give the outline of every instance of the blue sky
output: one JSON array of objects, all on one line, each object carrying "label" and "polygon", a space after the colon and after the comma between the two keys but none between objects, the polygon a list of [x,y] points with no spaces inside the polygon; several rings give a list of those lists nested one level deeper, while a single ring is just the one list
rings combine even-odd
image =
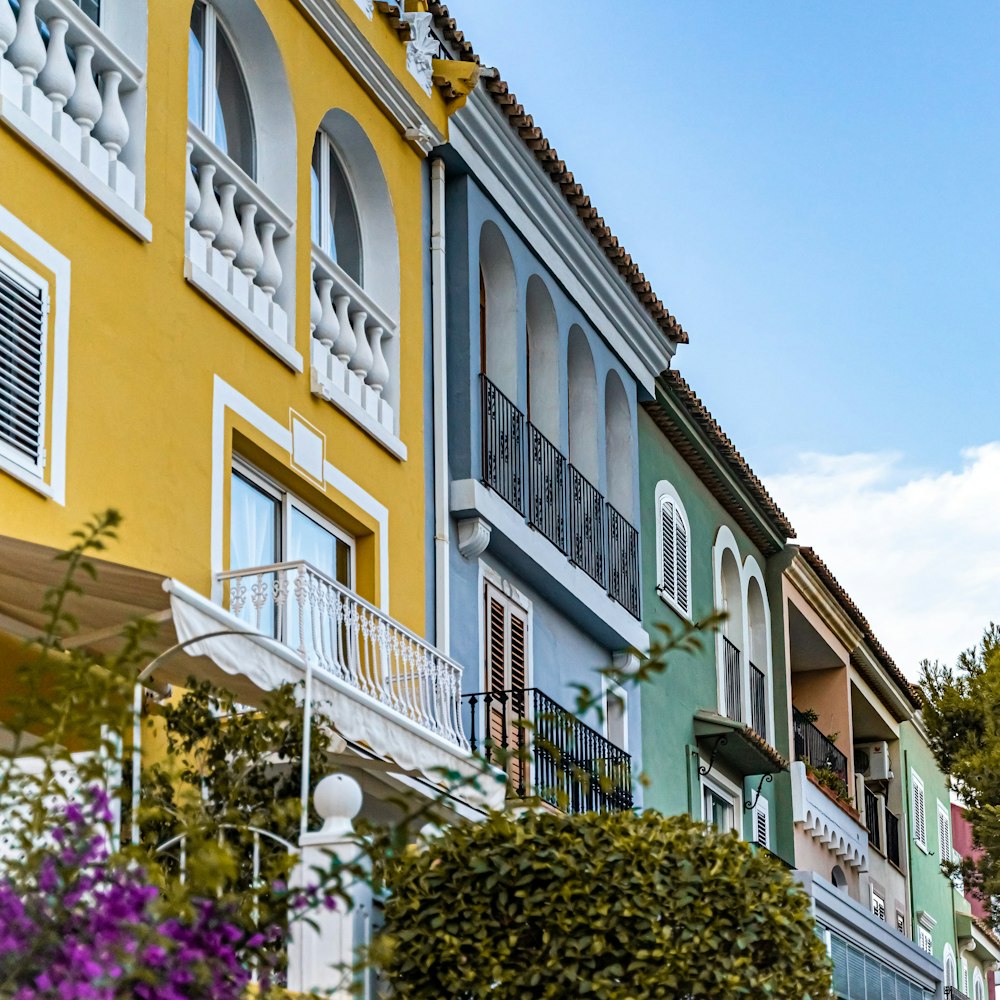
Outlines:
[{"label": "blue sky", "polygon": [[[497,66],[691,337],[676,363],[791,515],[804,542],[814,543],[884,636],[911,674],[917,653],[949,659],[999,611],[1000,575],[958,614],[948,639],[913,637],[927,608],[880,610],[888,591],[901,585],[870,564],[909,554],[943,505],[961,531],[960,549],[977,557],[997,553],[1000,537],[970,533],[981,511],[952,510],[954,490],[993,486],[993,450],[967,451],[996,441],[1000,338],[996,337],[1000,275],[1000,5],[786,0],[765,3],[633,0],[625,6],[590,0],[451,0],[448,7],[487,65]],[[888,542],[904,509],[914,518],[910,535]],[[933,599],[963,602],[964,591],[951,585]],[[869,510],[845,512],[840,499],[846,491]],[[884,506],[885,525],[861,523]],[[923,551],[929,567],[944,553]]]}]

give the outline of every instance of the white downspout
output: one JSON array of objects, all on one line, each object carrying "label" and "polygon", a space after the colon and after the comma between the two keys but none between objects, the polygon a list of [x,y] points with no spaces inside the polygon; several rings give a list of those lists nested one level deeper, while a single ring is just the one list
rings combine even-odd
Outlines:
[{"label": "white downspout", "polygon": [[446,410],[447,386],[445,249],[445,165],[441,158],[431,160],[431,223],[430,242],[431,264],[433,440],[435,525],[435,642],[438,649],[447,655],[450,648],[450,614],[449,543],[450,524],[447,414]]}]

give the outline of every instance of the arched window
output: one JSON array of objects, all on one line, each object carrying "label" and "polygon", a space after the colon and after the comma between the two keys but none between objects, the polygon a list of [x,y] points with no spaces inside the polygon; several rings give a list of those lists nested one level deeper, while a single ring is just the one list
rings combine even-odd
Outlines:
[{"label": "arched window", "polygon": [[479,249],[481,333],[480,340],[480,370],[512,401],[517,402],[517,358],[516,287],[513,261],[505,240],[496,224],[487,221],[481,229]]},{"label": "arched window", "polygon": [[768,708],[769,702],[768,665],[766,607],[760,583],[756,577],[751,577],[748,582],[747,598],[748,654],[747,674],[749,682],[750,724],[757,733],[766,739],[770,738],[768,721],[770,714]]},{"label": "arched window", "polygon": [[657,578],[657,591],[662,598],[685,618],[691,619],[690,529],[685,509],[672,485],[665,481],[658,484],[656,489],[658,573]]},{"label": "arched window", "polygon": [[[297,147],[295,119],[282,55],[268,23],[254,0],[194,0],[190,15],[188,58],[188,163],[185,204],[186,219],[185,278],[288,366],[301,371],[304,363],[295,348],[295,242],[291,237],[296,207],[297,173],[293,152]],[[268,141],[258,146],[254,138],[258,128]],[[253,65],[253,73],[245,76],[240,65]]]},{"label": "arched window", "polygon": [[544,282],[536,274],[528,279],[526,298],[526,323],[528,390],[528,417],[532,424],[556,446],[560,446],[560,401],[562,397],[559,388],[559,335],[554,305]]},{"label": "arched window", "polygon": [[979,969],[974,969],[973,980],[973,1000],[986,1000],[986,988],[984,979]]},{"label": "arched window", "polygon": [[399,437],[400,367],[400,285],[399,240],[389,187],[378,155],[364,127],[343,109],[331,109],[322,117],[314,139],[311,165],[312,225],[312,277],[310,293],[310,322],[313,334],[312,369],[314,393],[334,404],[397,454],[402,447]]},{"label": "arched window", "polygon": [[634,445],[631,414],[627,395],[621,379],[615,371],[609,371],[605,384],[605,439],[607,490],[608,502],[630,523],[634,517],[633,496]]},{"label": "arched window", "polygon": [[190,120],[225,154],[252,178],[256,178],[256,160],[253,119],[246,85],[231,42],[220,21],[215,6],[199,0],[192,7],[189,36],[188,93],[188,111]]},{"label": "arched window", "polygon": [[944,948],[943,962],[944,980],[944,986],[958,987],[956,966],[954,956],[950,945],[946,944]]},{"label": "arched window", "polygon": [[599,460],[597,426],[598,401],[596,372],[592,353],[586,337],[579,326],[573,326],[569,333],[568,357],[569,433],[569,452],[570,462],[594,487],[599,487]]},{"label": "arched window", "polygon": [[320,129],[314,142],[311,170],[312,190],[312,235],[315,243],[360,286],[364,286],[360,228],[355,198],[342,165],[340,155],[328,133]]}]

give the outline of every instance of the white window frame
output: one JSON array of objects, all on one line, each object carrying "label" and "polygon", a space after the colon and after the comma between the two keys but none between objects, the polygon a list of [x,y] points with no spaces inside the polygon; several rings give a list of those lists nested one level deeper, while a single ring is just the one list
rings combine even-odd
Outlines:
[{"label": "white window frame", "polygon": [[[911,770],[911,802],[913,818],[913,840],[917,847],[925,853],[929,853],[927,839],[927,822],[926,791],[923,781],[915,770]],[[918,809],[918,792],[920,800],[920,806]],[[924,836],[919,835],[922,827]]]},{"label": "white window frame", "polygon": [[973,971],[972,984],[972,1000],[986,1000],[987,995],[986,982],[979,968],[977,968]]},{"label": "white window frame", "polygon": [[[663,480],[657,484],[655,492],[656,524],[657,593],[661,600],[685,620],[693,621],[693,606],[691,560],[692,545],[690,524],[685,507],[673,485],[669,481]],[[665,500],[672,502],[675,520],[678,516],[686,534],[686,554],[684,576],[688,600],[688,610],[684,610],[676,596],[672,597],[666,590],[663,569],[663,542],[662,507]],[[674,549],[675,567],[677,558],[676,527],[675,523],[674,538]]]},{"label": "white window frame", "polygon": [[49,371],[49,352],[50,298],[48,281],[30,269],[25,264],[0,246],[0,268],[8,274],[10,280],[19,285],[29,294],[39,293],[41,306],[41,323],[39,331],[39,354],[40,358],[38,418],[41,461],[36,463],[31,461],[25,453],[0,440],[0,466],[15,476],[32,485],[44,483],[47,460],[48,409],[49,403],[47,387]]},{"label": "white window frame", "polygon": [[[736,784],[730,781],[720,774],[714,773],[710,776],[702,775],[699,786],[700,808],[702,822],[711,823],[710,818],[705,815],[705,790],[709,789],[721,797],[730,801],[732,809],[732,826],[729,828],[743,838],[744,834],[742,807],[743,798],[742,793]],[[709,762],[703,758],[699,757],[699,762],[707,768]]]},{"label": "white window frame", "polygon": [[0,451],[0,469],[36,492],[61,505],[65,505],[69,322],[71,281],[69,260],[12,214],[0,205],[0,232],[8,238],[12,247],[30,257],[52,273],[51,283],[37,274],[21,259],[0,246],[0,260],[33,283],[44,283],[48,291],[50,307],[46,322],[46,349],[43,362],[46,366],[47,396],[45,419],[48,429],[45,466],[40,473],[28,471],[22,458],[15,461]]},{"label": "white window frame", "polygon": [[874,884],[870,883],[870,910],[874,916],[886,923],[887,911],[885,896],[884,892],[877,888]]},{"label": "white window frame", "polygon": [[348,546],[351,584],[350,589],[355,592],[357,586],[356,563],[356,539],[295,494],[242,458],[234,455],[232,462],[232,472],[240,475],[280,503],[279,563],[289,561],[287,557],[290,546],[291,514],[293,508],[313,520]]},{"label": "white window frame", "polygon": [[526,618],[526,645],[525,688],[532,687],[534,683],[533,664],[533,602],[492,567],[480,559],[477,597],[479,624],[479,652],[478,677],[483,683],[482,691],[488,688],[487,665],[487,626],[485,602],[486,585],[491,583],[507,600],[516,605]]}]

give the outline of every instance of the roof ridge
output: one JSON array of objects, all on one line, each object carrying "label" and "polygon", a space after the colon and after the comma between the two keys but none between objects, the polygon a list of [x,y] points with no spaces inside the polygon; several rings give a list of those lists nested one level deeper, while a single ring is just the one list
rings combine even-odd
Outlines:
[{"label": "roof ridge", "polygon": [[795,530],[788,518],[774,500],[763,483],[692,387],[676,369],[667,369],[660,378],[672,389],[716,446],[717,450],[727,463],[745,478],[759,505],[771,519],[776,527],[785,532],[786,538],[796,538]]},{"label": "roof ridge", "polygon": [[799,551],[859,628],[877,658],[912,704],[918,708],[922,707],[923,701],[921,689],[906,677],[874,633],[866,617],[812,546],[800,546]]},{"label": "roof ridge", "polygon": [[[560,189],[565,199],[644,308],[666,337],[674,343],[689,343],[689,336],[654,291],[650,283],[594,206],[589,197],[531,116],[518,101],[508,84],[497,74],[483,80],[486,91],[531,152],[541,168]],[[444,38],[457,48],[460,60],[481,64],[480,58],[450,15],[447,5],[437,0],[428,0],[428,8]]]}]

